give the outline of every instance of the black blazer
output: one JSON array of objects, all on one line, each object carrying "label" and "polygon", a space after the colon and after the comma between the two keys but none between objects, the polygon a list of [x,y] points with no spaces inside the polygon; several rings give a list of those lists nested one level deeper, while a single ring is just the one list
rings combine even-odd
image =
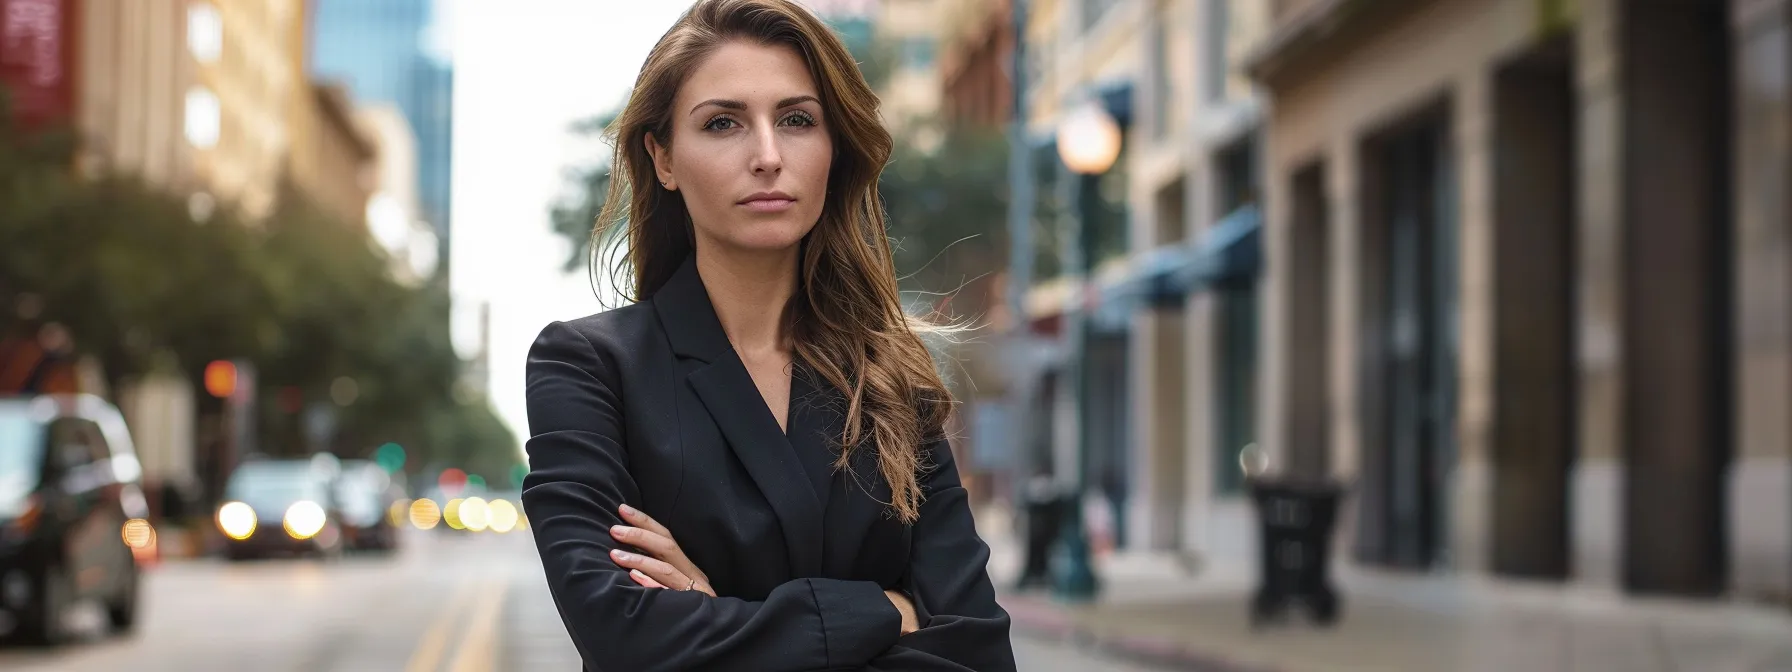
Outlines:
[{"label": "black blazer", "polygon": [[[800,374],[793,377],[788,436],[778,425],[722,329],[693,264],[690,260],[648,301],[545,328],[531,349],[526,368],[530,467],[522,497],[553,597],[587,670],[1014,670],[1008,616],[998,604],[987,573],[988,549],[978,536],[947,441],[935,440],[925,447],[922,516],[911,527],[886,515],[891,492],[870,450],[855,450],[851,473],[826,469],[840,435],[842,396]],[[663,522],[692,561],[708,575],[718,596],[639,587],[608,557],[619,504],[627,502]],[[913,597],[922,629],[899,638],[900,616],[882,592],[900,588]]]}]

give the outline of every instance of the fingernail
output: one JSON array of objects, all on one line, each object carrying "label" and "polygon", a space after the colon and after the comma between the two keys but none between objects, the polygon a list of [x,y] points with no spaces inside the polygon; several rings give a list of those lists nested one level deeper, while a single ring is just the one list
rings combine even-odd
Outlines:
[{"label": "fingernail", "polygon": [[627,536],[631,528],[621,525],[614,525],[611,529],[612,534],[616,536]]},{"label": "fingernail", "polygon": [[626,504],[620,506],[621,513],[625,516],[633,517],[639,515],[638,511],[632,507]]},{"label": "fingernail", "polygon": [[612,551],[613,556],[618,560],[623,561],[629,561],[634,559],[633,554],[617,549]]}]

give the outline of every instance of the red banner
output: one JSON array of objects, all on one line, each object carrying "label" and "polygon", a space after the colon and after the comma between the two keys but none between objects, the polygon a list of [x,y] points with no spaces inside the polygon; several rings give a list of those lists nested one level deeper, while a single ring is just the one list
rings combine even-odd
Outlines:
[{"label": "red banner", "polygon": [[76,0],[0,0],[0,85],[5,86],[14,118],[27,125],[67,122],[74,112],[77,31]]}]

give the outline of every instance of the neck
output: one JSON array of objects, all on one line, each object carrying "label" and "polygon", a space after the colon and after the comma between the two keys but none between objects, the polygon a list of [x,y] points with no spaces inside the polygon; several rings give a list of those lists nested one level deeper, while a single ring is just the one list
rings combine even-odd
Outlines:
[{"label": "neck", "polygon": [[796,290],[799,248],[760,254],[744,254],[731,251],[706,250],[700,246],[696,255],[696,267],[727,338],[741,355],[757,355],[788,350],[790,346],[784,318],[785,310]]}]

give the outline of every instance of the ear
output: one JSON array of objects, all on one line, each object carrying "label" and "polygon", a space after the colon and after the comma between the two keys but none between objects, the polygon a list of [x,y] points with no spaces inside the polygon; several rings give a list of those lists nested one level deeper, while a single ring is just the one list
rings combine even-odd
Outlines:
[{"label": "ear", "polygon": [[657,140],[652,132],[647,132],[643,138],[644,147],[653,162],[656,178],[666,190],[676,191],[677,185],[671,173],[671,155],[668,147],[661,145]]}]

